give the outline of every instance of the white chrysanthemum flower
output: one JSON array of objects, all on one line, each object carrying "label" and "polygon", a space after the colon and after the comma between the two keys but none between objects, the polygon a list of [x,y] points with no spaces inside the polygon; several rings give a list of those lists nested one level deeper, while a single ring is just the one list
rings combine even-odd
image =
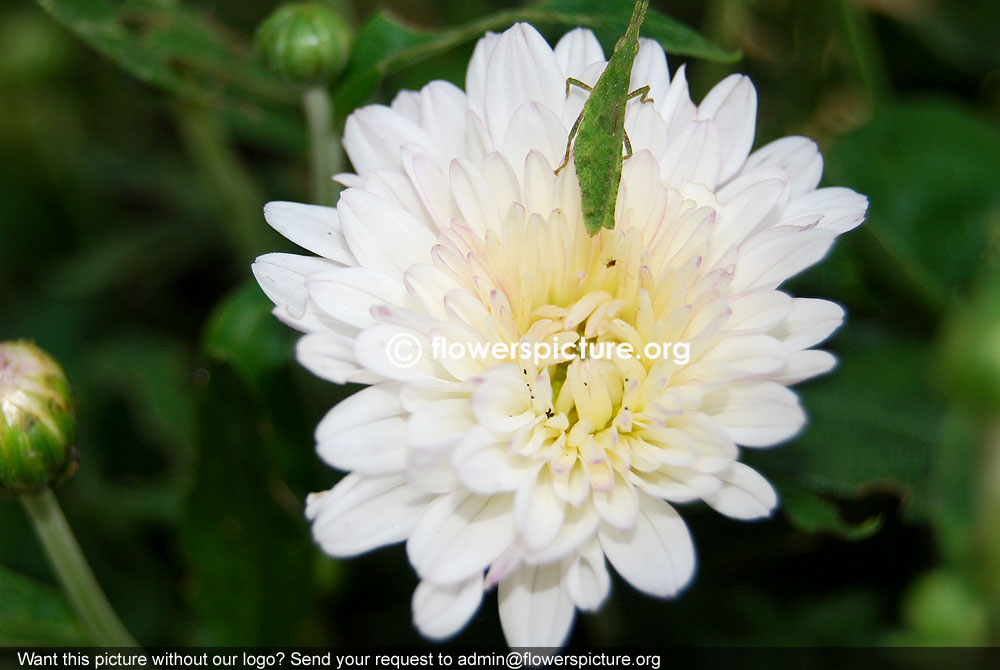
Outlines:
[{"label": "white chrysanthemum flower", "polygon": [[[586,93],[566,90],[567,76],[594,84],[605,66],[601,48],[590,31],[573,30],[553,50],[532,27],[522,24],[479,41],[468,70],[465,92],[443,81],[397,96],[392,105],[361,108],[347,122],[344,145],[358,173],[338,177],[348,187],[336,208],[272,202],[264,212],[270,225],[317,256],[270,254],[257,259],[253,272],[284,322],[306,333],[297,347],[299,361],[323,379],[372,385],[336,406],[317,428],[318,453],[328,464],[351,472],[330,491],[310,496],[306,508],[317,542],[332,556],[351,556],[402,540],[421,581],[411,602],[415,624],[429,638],[445,638],[459,631],[475,612],[485,591],[497,585],[503,633],[511,646],[558,646],[567,639],[576,609],[593,612],[608,597],[610,581],[606,560],[634,587],[655,597],[672,597],[690,581],[696,564],[691,537],[673,504],[700,500],[733,519],[768,517],[777,495],[763,477],[739,461],[739,447],[770,447],[795,435],[804,424],[803,411],[789,385],[830,370],[835,358],[812,348],[842,323],[842,308],[822,300],[795,298],[776,290],[780,283],[823,258],[836,236],[862,223],[866,198],[842,187],[817,189],[823,162],[812,140],[786,137],[750,154],[755,128],[756,90],[743,75],[726,78],[697,107],[691,102],[682,67],[670,80],[663,50],[644,39],[632,73],[632,89],[649,84],[654,103],[629,102],[626,127],[635,154],[625,161],[614,228],[590,237],[584,229],[574,164],[555,175]],[[690,359],[517,359],[432,356],[435,341],[463,343],[603,342],[689,344]],[[411,345],[408,367],[400,366],[400,337]]]}]

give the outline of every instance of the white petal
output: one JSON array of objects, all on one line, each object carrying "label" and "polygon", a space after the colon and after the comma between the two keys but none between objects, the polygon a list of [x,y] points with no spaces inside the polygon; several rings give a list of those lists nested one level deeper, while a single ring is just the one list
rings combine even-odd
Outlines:
[{"label": "white petal", "polygon": [[664,154],[668,149],[669,145],[667,125],[656,110],[653,104],[636,102],[629,105],[626,112],[625,127],[635,155],[625,163],[631,163],[638,153],[644,150],[651,152],[654,158]]},{"label": "white petal", "polygon": [[485,156],[482,166],[482,172],[492,192],[500,214],[505,215],[514,203],[521,203],[521,190],[519,181],[513,167],[504,154],[498,151],[494,151]]},{"label": "white petal", "polygon": [[385,379],[394,379],[402,381],[426,381],[434,379],[441,373],[440,367],[433,361],[431,344],[427,337],[415,332],[410,328],[389,324],[381,324],[368,328],[360,333],[354,343],[354,354],[360,365]]},{"label": "white petal", "polygon": [[334,264],[325,259],[282,253],[270,253],[257,258],[252,267],[254,275],[265,294],[277,305],[285,307],[292,318],[298,319],[304,315],[307,308],[308,292],[306,288],[306,277],[314,273],[333,268]]},{"label": "white petal", "polygon": [[718,479],[715,475],[707,475],[682,467],[673,468],[665,466],[655,472],[637,474],[630,472],[630,477],[635,479],[636,485],[643,493],[672,502],[683,503],[690,502],[701,499],[717,490],[720,485]]},{"label": "white petal", "polygon": [[352,252],[361,266],[381,271],[393,277],[401,277],[403,272],[414,263],[431,263],[430,251],[436,239],[425,225],[400,207],[359,189],[350,189],[342,194],[338,208],[345,236]]},{"label": "white petal", "polygon": [[307,500],[306,517],[313,521],[313,536],[324,551],[333,556],[351,556],[406,539],[423,511],[433,498],[408,485],[401,477],[366,477],[350,473],[329,492],[310,495]]},{"label": "white petal", "polygon": [[454,443],[467,430],[476,424],[471,411],[468,397],[457,399],[444,399],[430,403],[416,411],[410,416],[407,426],[407,441],[410,446],[421,449],[435,449]]},{"label": "white petal", "polygon": [[553,110],[561,108],[565,89],[565,78],[558,65],[551,49],[542,36],[530,24],[518,23],[502,34],[490,56],[485,75],[485,122],[496,145],[503,146],[514,112],[527,102],[535,101]]},{"label": "white petal", "polygon": [[793,306],[792,300],[787,294],[769,289],[758,289],[730,299],[729,304],[731,312],[725,327],[728,332],[758,332],[765,331],[778,325],[792,312]]},{"label": "white petal", "polygon": [[505,365],[493,368],[487,372],[472,398],[472,407],[477,419],[481,425],[500,434],[511,434],[535,418],[529,391],[520,369],[515,365]]},{"label": "white petal", "polygon": [[641,495],[640,510],[634,527],[627,531],[605,526],[599,528],[598,535],[602,548],[610,563],[620,575],[640,591],[658,597],[670,597],[676,595],[690,580],[694,573],[695,557],[693,545],[687,528],[682,519],[670,505],[653,497]]},{"label": "white petal", "polygon": [[404,169],[414,185],[423,207],[428,213],[436,229],[446,228],[460,213],[452,196],[446,171],[440,162],[423,149],[413,145],[405,145],[400,153]]},{"label": "white petal", "polygon": [[[550,213],[558,208],[553,198],[554,180],[554,164],[538,150],[532,150],[527,153],[524,168],[524,204],[528,213],[540,215],[535,224],[538,227],[549,225],[547,219]],[[509,217],[504,223],[510,224],[515,220]]]},{"label": "white petal", "polygon": [[[530,153],[537,152],[544,156],[550,167],[546,176],[550,182],[554,181],[553,169],[561,163],[565,152],[568,130],[552,109],[533,101],[525,104],[515,110],[510,120],[510,127],[503,145],[503,153],[510,161],[522,184],[525,183],[525,164]],[[539,212],[547,216],[549,211]]]},{"label": "white petal", "polygon": [[633,225],[643,228],[648,242],[655,234],[654,229],[662,221],[665,202],[665,191],[661,186],[659,167],[654,151],[636,150],[633,156],[623,163],[623,173],[619,198],[624,200],[626,212],[631,208]]},{"label": "white petal", "polygon": [[753,288],[774,288],[782,282],[816,263],[826,255],[835,238],[835,232],[818,228],[801,229],[791,226],[780,226],[766,230],[750,239],[740,250],[740,257],[730,285],[735,292]]},{"label": "white petal", "polygon": [[406,464],[406,423],[400,416],[371,422],[360,427],[338,433],[334,439],[320,439],[317,445],[318,454],[328,464],[338,469],[372,475],[379,475],[403,472]]},{"label": "white petal", "polygon": [[860,225],[864,219],[868,204],[867,198],[850,189],[839,187],[830,187],[808,193],[790,202],[782,215],[788,219],[796,219],[804,217],[814,218],[818,221],[817,227],[829,230],[839,235]]},{"label": "white petal", "polygon": [[353,173],[339,173],[334,175],[333,176],[333,181],[347,188],[352,188],[361,187],[364,181],[362,177]]},{"label": "white petal", "polygon": [[768,517],[777,504],[777,494],[768,481],[753,469],[741,463],[734,463],[729,471],[720,477],[726,484],[716,492],[704,498],[707,503],[721,513],[735,519],[750,520]]},{"label": "white petal", "polygon": [[433,152],[436,145],[429,135],[413,121],[402,114],[382,105],[372,105],[357,110],[348,117],[345,125],[343,145],[358,175],[364,177],[368,171],[378,168],[401,168],[400,149],[405,144],[415,143]]},{"label": "white petal", "polygon": [[458,491],[441,497],[429,507],[411,533],[407,543],[407,552],[411,563],[422,578],[441,584],[451,584],[462,581],[483,570],[514,541],[513,495],[481,496],[465,491]]},{"label": "white petal", "polygon": [[712,121],[699,121],[693,123],[672,143],[667,151],[660,158],[661,173],[664,181],[669,185],[678,186],[685,182],[703,184],[710,189],[714,188],[719,174],[719,134]]},{"label": "white petal", "polygon": [[670,84],[664,97],[655,101],[655,105],[667,123],[670,135],[672,141],[681,135],[695,118],[697,112],[697,108],[690,99],[689,90],[686,78],[686,65],[681,65]]},{"label": "white petal", "polygon": [[791,352],[808,348],[823,341],[844,322],[844,310],[835,303],[826,300],[806,298],[794,298],[792,312],[783,324],[774,329],[774,333]]},{"label": "white petal", "polygon": [[360,328],[365,328],[377,323],[372,315],[372,308],[379,305],[404,306],[410,305],[409,295],[402,281],[376,270],[360,267],[338,268],[311,275],[307,282],[310,295],[317,307],[327,314],[346,324]]},{"label": "white petal", "polygon": [[498,591],[499,609],[502,628],[508,645],[513,648],[528,647],[543,647],[550,648],[562,646],[568,637],[575,613],[573,604],[562,583],[563,569],[561,563],[552,563],[540,566],[521,566],[499,584]]},{"label": "white petal", "polygon": [[362,389],[338,403],[324,418],[317,429],[317,437],[330,437],[336,433],[361,426],[373,421],[405,414],[399,400],[400,385],[392,383],[385,383]]},{"label": "white petal", "polygon": [[[416,187],[407,174],[397,169],[376,169],[369,172],[364,178],[362,187],[364,191],[384,201],[397,205],[422,223],[428,230],[435,231],[435,225],[429,213],[424,206]],[[401,161],[406,146],[412,147],[415,145],[405,145],[401,152]]]},{"label": "white petal", "polygon": [[465,137],[466,111],[469,107],[465,92],[449,82],[437,80],[426,85],[420,92],[419,98],[420,112],[420,124],[426,131],[434,143],[433,147],[446,160],[466,156]]},{"label": "white petal", "polygon": [[785,365],[788,359],[788,349],[774,338],[767,335],[757,334],[735,335],[723,337],[704,355],[703,360],[723,360],[741,373],[749,375],[763,375],[777,370]]},{"label": "white petal", "polygon": [[319,377],[339,384],[352,383],[372,384],[385,381],[384,377],[367,370],[358,363],[354,353],[354,339],[332,332],[320,331],[301,337],[296,346],[296,358],[308,370]]},{"label": "white petal", "polygon": [[569,565],[566,576],[566,590],[575,606],[582,611],[597,611],[610,593],[610,576],[607,570],[603,551],[599,543],[595,538],[583,551],[579,552]]},{"label": "white petal", "polygon": [[335,406],[318,425],[316,435],[318,453],[327,463],[337,468],[375,475],[402,471],[406,461],[406,424],[398,398],[398,386],[394,384],[382,384],[364,389]]},{"label": "white petal", "polygon": [[468,161],[452,161],[450,169],[451,188],[462,216],[471,229],[484,238],[486,230],[500,230],[501,215],[490,184],[481,172]]},{"label": "white petal", "polygon": [[630,80],[629,93],[644,86],[650,86],[649,96],[656,102],[665,96],[669,80],[669,75],[666,58],[662,47],[655,40],[644,38],[639,38],[639,51],[634,62]]},{"label": "white petal", "polygon": [[797,395],[781,385],[773,382],[748,382],[732,384],[705,397],[705,409],[723,428],[732,440],[738,444],[750,447],[763,447],[773,445],[796,435],[805,423],[805,416],[799,403]]},{"label": "white petal", "polygon": [[477,43],[475,47],[467,69],[465,88],[470,108],[482,119],[486,106],[485,93],[490,84],[487,75],[487,66],[500,37],[499,33],[487,32]]},{"label": "white petal", "polygon": [[538,565],[561,559],[574,553],[581,547],[586,545],[595,535],[600,519],[593,506],[589,504],[583,504],[578,507],[567,506],[562,526],[552,543],[540,550],[526,553],[525,561],[530,564]]},{"label": "white petal", "polygon": [[579,73],[594,62],[604,62],[603,49],[592,31],[582,28],[576,28],[563,36],[554,48],[555,58],[563,73],[568,77],[578,77]]},{"label": "white petal", "polygon": [[425,312],[436,319],[447,320],[448,316],[444,308],[444,297],[447,292],[457,290],[460,286],[455,276],[443,271],[437,267],[430,265],[419,263],[411,266],[404,272],[403,283],[410,295],[414,297]]},{"label": "white petal", "polygon": [[464,582],[448,585],[439,585],[426,580],[420,582],[414,592],[411,604],[414,624],[423,636],[435,640],[443,640],[456,634],[465,626],[475,613],[481,602],[483,594],[483,575],[476,575]]},{"label": "white petal", "polygon": [[836,365],[837,359],[827,351],[817,350],[804,350],[791,354],[787,364],[776,374],[770,376],[773,380],[785,385],[792,385],[825,373],[833,369]]},{"label": "white petal", "polygon": [[465,434],[453,452],[453,465],[457,476],[467,488],[478,493],[487,494],[515,491],[526,477],[530,477],[530,470],[525,467],[519,467],[518,459],[506,451],[508,440],[502,440],[484,428],[477,427]]},{"label": "white petal", "polygon": [[289,202],[276,202],[265,204],[264,215],[269,225],[294,243],[320,256],[348,265],[354,265],[356,262],[347,245],[341,229],[339,217],[335,208]]},{"label": "white petal", "polygon": [[605,522],[611,526],[624,529],[629,528],[634,524],[639,511],[640,497],[635,487],[624,479],[621,474],[615,472],[613,476],[614,480],[609,491],[594,491],[593,496],[593,501],[595,508]]},{"label": "white petal", "polygon": [[391,110],[400,114],[410,120],[418,124],[420,123],[421,114],[420,103],[420,92],[409,90],[403,90],[398,92],[396,96],[389,106]]},{"label": "white petal", "polygon": [[458,490],[461,486],[451,465],[448,449],[426,450],[411,449],[408,453],[408,460],[406,472],[406,480],[420,490],[432,493],[445,494]]},{"label": "white petal", "polygon": [[786,180],[775,177],[781,173],[773,171],[757,173],[750,177],[738,177],[721,189],[718,195],[723,204],[718,213],[716,228],[713,233],[720,252],[734,244],[740,244],[752,234],[764,226],[770,215],[787,195]]},{"label": "white petal", "polygon": [[790,184],[790,193],[792,197],[804,194],[815,189],[821,178],[823,170],[823,160],[814,141],[808,138],[799,136],[791,136],[776,140],[762,147],[749,156],[739,175],[748,175],[760,170],[778,168],[787,174]]},{"label": "white petal", "polygon": [[719,82],[706,96],[698,108],[697,119],[712,119],[715,123],[719,136],[719,146],[723,153],[718,180],[723,182],[735,175],[746,160],[752,146],[755,130],[757,101],[755,88],[747,76],[734,74]]},{"label": "white petal", "polygon": [[522,484],[516,493],[514,513],[519,535],[529,549],[537,549],[548,545],[556,536],[563,522],[565,510],[565,503],[555,495],[549,468],[543,466],[536,477],[524,476]]}]

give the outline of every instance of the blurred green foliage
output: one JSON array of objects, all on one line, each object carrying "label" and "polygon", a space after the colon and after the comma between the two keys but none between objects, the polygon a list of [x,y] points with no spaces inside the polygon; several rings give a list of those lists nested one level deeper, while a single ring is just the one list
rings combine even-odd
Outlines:
[{"label": "blurred green foliage", "polygon": [[[130,630],[146,645],[419,644],[409,621],[409,596],[415,583],[399,547],[343,563],[321,556],[302,517],[303,496],[337,480],[312,452],[312,429],[327,409],[352,391],[314,380],[293,361],[295,333],[277,322],[248,272],[255,254],[293,248],[264,224],[260,209],[267,199],[307,200],[306,133],[297,90],[277,80],[252,58],[253,29],[276,5],[266,0],[10,0],[0,13],[0,339],[33,338],[62,361],[79,394],[82,471],[59,496],[99,579]],[[573,644],[979,644],[1000,642],[1000,477],[1000,420],[995,377],[980,372],[998,360],[1000,245],[1000,7],[991,2],[952,3],[945,0],[676,0],[650,20],[646,26],[667,43],[673,68],[687,60],[696,99],[728,71],[750,73],[760,97],[757,144],[796,132],[819,139],[827,158],[827,183],[852,187],[871,198],[869,222],[840,241],[829,259],[793,282],[795,294],[834,298],[848,309],[848,323],[831,341],[840,369],[800,388],[812,423],[800,438],[776,450],[747,454],[782,490],[784,511],[770,522],[743,525],[694,506],[684,508],[700,553],[699,575],[681,599],[661,604],[616,583],[616,595],[598,615],[579,617]],[[533,16],[552,40],[575,22],[599,27],[607,50],[631,3],[557,0],[515,8],[487,0],[414,0],[394,7],[342,0],[331,3],[366,38],[333,88],[337,124],[356,105],[441,77],[460,83],[475,36]],[[20,507],[0,503],[0,644],[72,644],[88,639],[58,591]],[[493,595],[457,644],[501,643]]]}]

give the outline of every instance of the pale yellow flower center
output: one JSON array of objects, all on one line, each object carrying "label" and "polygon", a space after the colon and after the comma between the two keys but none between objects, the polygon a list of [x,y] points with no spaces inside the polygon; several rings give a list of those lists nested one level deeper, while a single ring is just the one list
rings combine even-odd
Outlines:
[{"label": "pale yellow flower center", "polygon": [[[685,373],[716,328],[711,322],[725,318],[726,304],[701,274],[702,249],[695,234],[679,245],[671,243],[668,225],[625,226],[588,236],[578,216],[555,209],[548,218],[512,207],[499,233],[488,231],[482,241],[468,231],[456,231],[450,242],[464,262],[468,277],[491,316],[488,324],[476,324],[487,338],[497,342],[550,343],[555,351],[563,344],[585,342],[586,354],[568,360],[557,355],[536,364],[530,357],[519,361],[536,419],[515,437],[512,447],[523,456],[547,462],[559,489],[612,491],[619,476],[656,477],[675,455],[678,466],[690,458],[690,438],[682,429],[685,394],[669,390],[687,380]],[[663,217],[695,214],[703,220],[708,214],[686,201],[663,213]],[[688,354],[682,361],[669,347],[686,342]],[[618,355],[617,345],[630,344],[632,355]],[[647,356],[648,346],[658,347],[659,358]],[[589,482],[589,487],[572,486],[574,478]]]}]

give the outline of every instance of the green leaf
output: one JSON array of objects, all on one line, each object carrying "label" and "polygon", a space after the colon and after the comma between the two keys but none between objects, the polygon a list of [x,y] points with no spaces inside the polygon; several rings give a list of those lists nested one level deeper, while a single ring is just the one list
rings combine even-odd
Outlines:
[{"label": "green leaf", "polygon": [[167,451],[173,453],[189,451],[195,439],[195,407],[191,394],[193,365],[186,345],[178,339],[152,332],[122,335],[108,340],[91,352],[89,363],[104,394],[110,391],[120,393],[133,409],[138,426],[151,442],[158,443]]},{"label": "green leaf", "polygon": [[[926,344],[855,326],[844,330],[835,340],[841,364],[830,375],[803,387],[800,394],[810,421],[797,441],[779,449],[753,453],[756,462],[765,461],[760,470],[791,478],[797,486],[822,495],[848,500],[879,490],[902,497],[908,517],[926,517],[931,486],[931,468],[939,446],[944,402],[930,386],[926,377],[934,351]],[[804,530],[830,526],[830,511],[818,509],[813,501],[809,510],[794,504],[791,519],[803,523]]]},{"label": "green leaf", "polygon": [[100,0],[37,0],[51,15],[85,42],[141,80],[183,96],[202,100],[236,94],[250,94],[276,100],[292,100],[292,91],[252,58],[246,45],[223,27],[177,3],[152,0],[129,0],[113,3]]},{"label": "green leaf", "polygon": [[925,102],[892,105],[879,109],[869,123],[837,141],[827,159],[827,171],[830,182],[852,187],[870,198],[869,220],[862,229],[875,238],[880,251],[879,266],[885,274],[908,283],[912,291],[937,310],[947,303],[956,290],[965,287],[985,261],[996,263],[995,250],[992,260],[987,253],[990,232],[1000,225],[1000,129],[957,104],[941,102]]},{"label": "green leaf", "polygon": [[251,391],[258,414],[259,428],[268,436],[267,447],[278,471],[290,480],[302,482],[312,481],[310,474],[316,472],[315,462],[311,447],[313,443],[312,431],[322,413],[356,390],[356,385],[335,385],[315,378],[295,363],[293,355],[296,333],[272,314],[273,305],[253,280],[247,280],[218,306],[208,321],[203,338],[203,349],[209,358],[234,370],[246,389]]},{"label": "green leaf", "polygon": [[85,629],[70,609],[58,588],[42,583],[0,566],[0,645],[18,646],[47,645],[78,646],[93,643]]},{"label": "green leaf", "polygon": [[[634,5],[633,0],[547,0],[537,7],[539,11],[549,13],[552,21],[570,26],[583,26],[593,29],[609,49],[625,30]],[[734,63],[742,57],[740,50],[728,50],[714,43],[687,25],[655,9],[650,6],[642,27],[641,36],[655,39],[668,54],[690,57],[720,63]]]},{"label": "green leaf", "polygon": [[[97,480],[95,468],[87,468],[77,477],[91,487],[87,494],[89,502],[110,515],[135,520],[147,518],[174,519],[179,515],[184,495],[193,485],[197,413],[192,391],[194,384],[192,356],[185,343],[176,338],[153,331],[116,334],[89,348],[86,359],[88,373],[76,387],[85,404],[84,435],[90,444],[99,443],[96,449],[107,454],[101,470],[107,479]],[[127,444],[121,452],[122,436],[129,434],[127,427],[134,427],[137,444]],[[99,418],[111,412],[115,412],[113,428]],[[94,453],[83,449],[84,459]],[[147,444],[152,450],[143,449]]]},{"label": "green leaf", "polygon": [[853,524],[844,519],[835,502],[828,497],[798,486],[793,485],[786,487],[781,485],[781,507],[792,524],[801,531],[812,533],[824,532],[852,541],[861,540],[871,536],[881,528],[883,520],[881,515],[872,516],[857,524]]},{"label": "green leaf", "polygon": [[[548,0],[533,7],[505,11],[448,28],[422,29],[410,26],[387,10],[376,13],[362,26],[355,40],[355,47],[346,69],[334,88],[335,109],[339,115],[345,115],[366,100],[384,77],[482,36],[487,30],[502,30],[519,21],[541,24],[556,24],[573,27],[582,26],[594,29],[612,45],[615,36],[622,34],[628,22],[633,4],[630,0],[598,1]],[[734,62],[740,58],[740,52],[722,49],[687,26],[663,14],[650,9],[641,35],[658,40],[668,53],[690,56],[718,62]]]},{"label": "green leaf", "polygon": [[[187,592],[196,613],[197,626],[193,645],[279,645],[318,642],[309,638],[310,600],[314,593],[309,574],[314,549],[303,515],[303,501],[276,472],[267,447],[273,433],[260,425],[254,402],[243,383],[225,366],[210,366],[211,382],[200,396],[201,439],[197,481],[177,530],[184,555],[190,565],[190,583]],[[304,441],[300,450],[301,457],[313,460],[309,443]]]},{"label": "green leaf", "polygon": [[292,359],[292,340],[294,332],[280,322],[272,313],[273,305],[253,280],[247,280],[214,310],[207,324],[203,341],[203,346],[206,353],[217,361],[228,363],[236,369],[246,384],[258,392],[263,392],[270,376],[278,369],[288,364]]}]

